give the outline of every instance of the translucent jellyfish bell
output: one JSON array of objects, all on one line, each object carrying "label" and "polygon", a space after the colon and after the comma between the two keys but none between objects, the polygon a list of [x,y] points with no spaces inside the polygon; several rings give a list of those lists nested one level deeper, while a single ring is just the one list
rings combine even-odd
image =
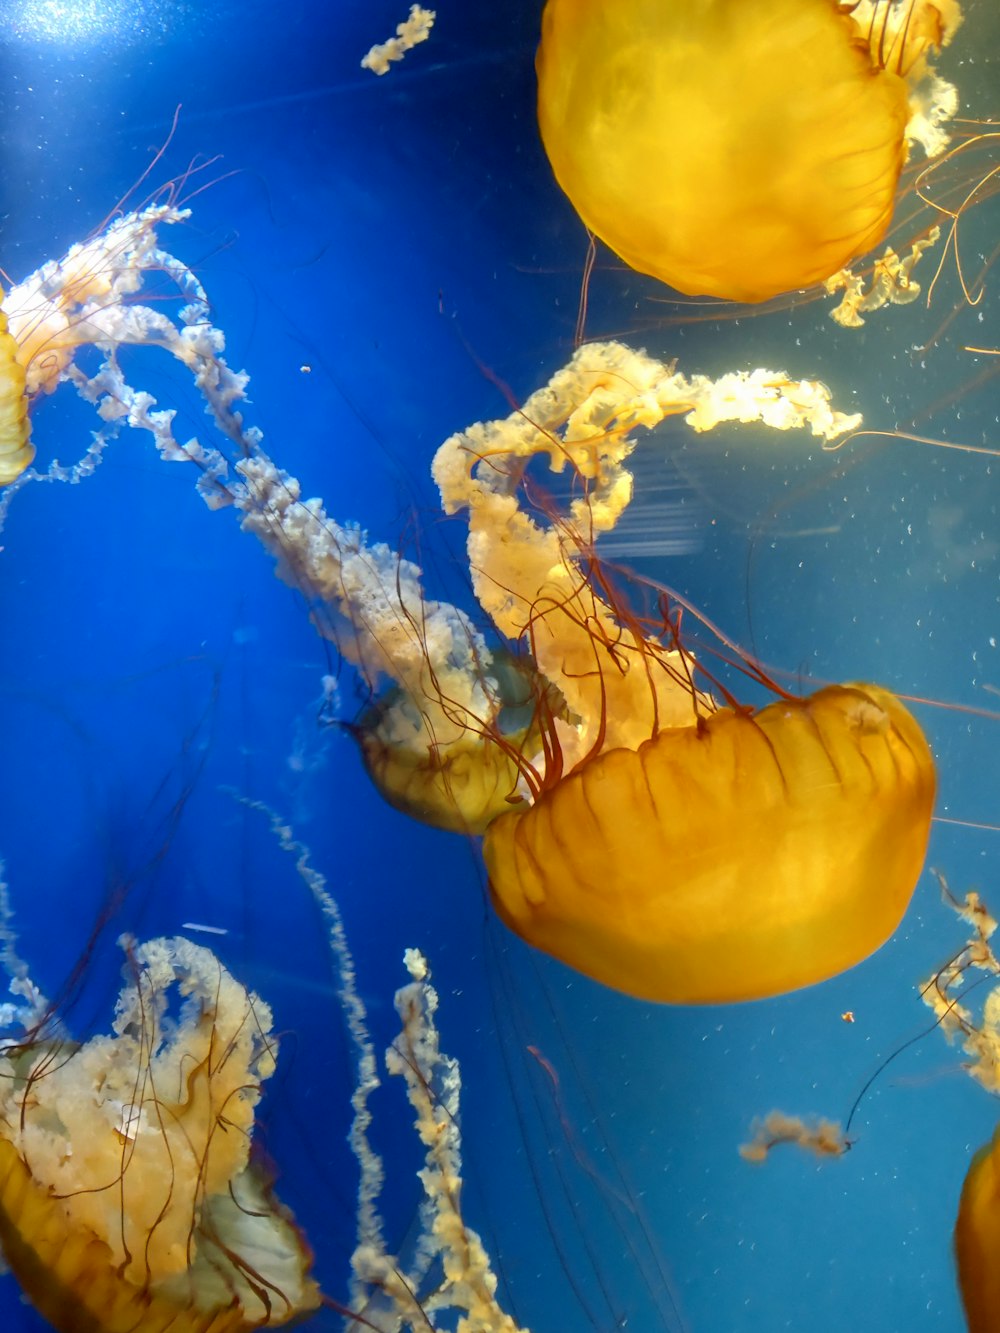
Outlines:
[{"label": "translucent jellyfish bell", "polygon": [[959,21],[958,4],[911,1],[844,5],[825,0],[648,0],[548,0],[537,59],[539,129],[556,178],[587,226],[632,267],[684,293],[755,302],[822,282],[880,242],[889,226],[908,146],[908,128],[921,110],[910,102],[928,73],[927,55],[949,39]]}]

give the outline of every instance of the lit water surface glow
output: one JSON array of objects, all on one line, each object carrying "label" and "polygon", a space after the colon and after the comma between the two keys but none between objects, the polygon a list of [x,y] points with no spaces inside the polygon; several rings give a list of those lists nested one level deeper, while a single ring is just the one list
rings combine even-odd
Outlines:
[{"label": "lit water surface glow", "polygon": [[[307,1234],[322,1290],[344,1302],[355,1235],[356,1165],[347,1144],[354,1074],[323,917],[254,801],[289,821],[340,905],[376,1050],[393,1041],[405,948],[420,948],[432,965],[442,1046],[462,1066],[463,1215],[491,1254],[502,1308],[534,1332],[626,1328],[696,1333],[837,1327],[962,1330],[950,1237],[966,1170],[997,1124],[997,1106],[937,1030],[917,990],[968,938],[926,868],[899,931],[872,958],[833,980],[774,999],[727,1006],[661,1007],[608,990],[524,945],[491,914],[477,839],[431,829],[388,807],[371,785],[345,728],[366,702],[364,687],[313,629],[303,597],[273,576],[273,562],[225,511],[211,512],[196,492],[193,466],[160,460],[147,434],[126,430],[79,485],[29,483],[12,498],[0,542],[0,845],[21,955],[78,1040],[108,1030],[122,974],[117,937],[188,934],[270,1004],[282,1051],[256,1116],[279,1196]],[[536,130],[534,61],[542,4],[440,4],[432,34],[381,78],[359,63],[406,15],[396,4],[2,4],[0,257],[6,287],[98,229],[137,179],[131,208],[173,176],[193,213],[159,237],[204,283],[230,366],[251,375],[244,417],[310,497],[421,563],[429,591],[474,613],[462,517],[443,518],[429,469],[439,443],[471,423],[505,416],[572,356],[588,234],[554,181]],[[927,864],[1000,911],[1000,584],[997,272],[969,308],[949,257],[931,299],[872,312],[861,330],[834,324],[827,295],[718,310],[672,294],[599,247],[589,289],[586,336],[619,339],[693,375],[768,366],[827,383],[837,406],[875,431],[902,430],[983,453],[865,435],[832,452],[806,432],[730,426],[700,437],[669,419],[636,454],[637,499],[602,553],[637,576],[672,587],[796,693],[836,681],[876,681],[907,700],[934,749],[940,784]],[[403,1256],[417,1234],[422,1156],[402,1092],[391,1078],[372,1098],[372,1138],[386,1160],[386,1243]],[[985,0],[967,0],[965,22],[939,63],[972,119],[1000,115],[1000,23]],[[786,1147],[756,1166],[738,1155],[754,1119],[773,1109],[843,1120],[880,1063],[905,1046],[868,1089],[851,1122],[852,1151],[826,1160]],[[123,351],[125,375],[175,413],[174,435],[221,447],[186,368],[154,347]],[[67,385],[32,409],[37,469],[81,459],[98,421]],[[961,256],[970,283],[995,254],[998,208],[986,187],[962,223]],[[46,1328],[9,1275],[0,1279],[0,1325],[16,1333]],[[996,140],[988,139],[937,181],[941,191],[997,168]],[[925,225],[911,197],[900,206],[901,242]],[[344,1328],[343,1316],[326,1306],[303,1327]],[[168,283],[154,280],[144,299],[177,305]],[[943,243],[921,261],[926,291]]]}]

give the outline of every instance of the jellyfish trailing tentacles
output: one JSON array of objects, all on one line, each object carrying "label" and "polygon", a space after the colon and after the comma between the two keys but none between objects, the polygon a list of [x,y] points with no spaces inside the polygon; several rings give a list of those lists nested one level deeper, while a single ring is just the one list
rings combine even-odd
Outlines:
[{"label": "jellyfish trailing tentacles", "polygon": [[[803,700],[786,695],[759,711],[717,701],[696,683],[700,667],[664,617],[658,627],[637,617],[600,564],[598,535],[611,529],[631,497],[631,476],[624,467],[632,428],[680,411],[697,430],[727,419],[811,426],[816,434],[837,433],[844,423],[816,385],[684,381],[675,371],[616,344],[591,344],[516,413],[452,437],[438,452],[433,469],[447,512],[467,511],[473,588],[499,630],[527,647],[539,673],[558,688],[565,707],[547,721],[544,750],[523,774],[531,798],[501,814],[484,831],[484,852],[494,904],[502,918],[528,941],[610,986],[659,1002],[723,1002],[777,994],[824,979],[858,962],[882,944],[902,917],[924,861],[935,788],[934,762],[920,728],[898,698],[871,684],[829,687]],[[579,495],[564,514],[533,507],[518,479],[532,457],[573,469]]]},{"label": "jellyfish trailing tentacles", "polygon": [[[935,1015],[937,1028],[949,1041],[960,1044],[965,1055],[964,1071],[994,1097],[1000,1089],[1000,965],[993,941],[999,924],[978,892],[970,891],[960,898],[952,892],[942,871],[935,870],[944,901],[971,930],[964,945],[920,986],[921,999]],[[954,1230],[954,1249],[961,1294],[970,1333],[994,1333],[1000,1309],[1000,1269],[996,1263],[1000,1247],[1000,1126],[991,1141],[975,1154],[965,1177]],[[976,972],[984,974],[973,982],[969,977]]]},{"label": "jellyfish trailing tentacles", "polygon": [[[638,741],[650,733],[651,703],[631,680],[585,678],[593,652],[588,632],[576,635],[572,661],[563,654],[570,620],[561,625],[562,639],[547,656],[541,617],[530,655],[523,651],[530,611],[520,619],[504,613],[503,571],[485,575],[486,537],[470,537],[470,564],[476,598],[498,631],[515,645],[513,652],[490,643],[466,611],[425,595],[419,567],[382,543],[371,542],[360,528],[332,520],[319,499],[302,500],[300,483],[276,466],[257,444],[236,466],[238,480],[230,489],[243,525],[276,556],[280,575],[308,595],[318,627],[362,673],[376,700],[354,727],[370,776],[388,801],[427,824],[468,833],[482,833],[493,819],[527,797],[533,758],[546,746],[545,728],[572,707],[575,718],[559,735],[564,768],[570,765],[570,747],[583,754],[600,719],[607,734]],[[514,436],[519,422],[525,456],[548,452],[552,469],[585,468],[592,453],[601,472],[575,510],[576,531],[592,525],[611,530],[631,500],[631,477],[622,463],[634,447],[628,431],[681,413],[692,430],[707,431],[725,421],[760,421],[776,431],[808,426],[819,438],[832,438],[859,425],[860,417],[834,411],[824,386],[771,371],[687,377],[618,343],[588,345],[514,416],[505,432],[482,426],[447,442],[439,452],[434,472],[446,510],[453,513],[478,504],[468,466],[495,446],[509,458],[486,505],[486,534],[506,534],[493,548],[514,561],[512,576],[531,589],[520,601],[526,608],[551,576],[561,580],[552,595],[563,595],[582,578],[576,545],[560,546],[558,523],[545,532],[518,511]],[[690,722],[690,693],[661,690],[654,701],[662,716]],[[612,638],[618,632],[611,611],[595,600],[577,608]],[[602,406],[607,428],[595,434]]]},{"label": "jellyfish trailing tentacles", "polygon": [[934,152],[944,145],[937,121],[955,104],[952,87],[935,78],[928,58],[951,38],[961,18],[956,0],[863,0],[858,5],[822,0],[624,0],[547,0],[537,61],[540,133],[556,178],[586,225],[628,264],[686,294],[756,302],[823,282],[881,242],[889,226],[910,140],[920,139]]},{"label": "jellyfish trailing tentacles", "polygon": [[[354,1065],[349,1143],[357,1165],[356,1226],[348,1306],[324,1296],[312,1276],[313,1253],[258,1165],[253,1134],[263,1081],[273,1074],[278,1052],[269,1005],[243,987],[211,951],[178,937],[138,943],[122,935],[127,963],[111,1034],[76,1044],[18,953],[11,900],[0,859],[0,975],[7,974],[11,999],[0,1003],[0,1032],[25,1034],[0,1038],[0,1252],[33,1304],[59,1333],[233,1333],[297,1322],[324,1304],[345,1318],[344,1327],[393,1333],[430,1328],[432,1317],[453,1313],[456,1333],[528,1333],[498,1303],[498,1279],[482,1240],[463,1216],[459,1062],[442,1050],[436,1023],[438,1000],[426,959],[414,948],[403,953],[409,980],[394,996],[401,1029],[379,1062],[338,902],[292,830],[266,805],[240,797],[241,803],[266,815],[279,846],[289,856],[328,927],[330,954]],[[381,1069],[402,1084],[421,1152],[419,1222],[399,1255],[389,1250],[381,1207],[388,1171],[369,1138]]]},{"label": "jellyfish trailing tentacles", "polygon": [[[388,799],[425,822],[482,833],[492,895],[500,916],[527,941],[608,985],[645,998],[678,1003],[735,1000],[774,994],[824,979],[873,953],[899,923],[923,863],[935,788],[934,764],[922,732],[899,700],[874,685],[835,686],[803,701],[786,695],[761,711],[717,703],[670,622],[638,618],[599,559],[599,537],[613,529],[631,501],[633,433],[677,414],[696,432],[728,422],[759,422],[774,430],[808,427],[819,438],[832,439],[859,423],[834,409],[824,385],[765,370],[692,378],[616,342],[581,347],[571,361],[506,419],[475,425],[444,442],[432,468],[447,514],[467,513],[470,575],[476,599],[518,662],[518,728],[503,720],[512,695],[506,665],[465,613],[425,597],[415,565],[334,521],[258,448],[239,464],[233,494],[243,522],[279,559],[279,572],[311,596],[319,623],[374,686],[385,677],[397,682],[358,723],[369,772]],[[567,477],[570,499],[563,511],[536,485],[530,467],[538,462]]]}]

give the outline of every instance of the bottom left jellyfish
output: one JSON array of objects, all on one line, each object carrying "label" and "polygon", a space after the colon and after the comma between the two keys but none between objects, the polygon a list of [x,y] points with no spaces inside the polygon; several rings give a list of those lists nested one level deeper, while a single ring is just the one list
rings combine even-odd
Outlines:
[{"label": "bottom left jellyfish", "polygon": [[[0,1038],[0,1251],[33,1306],[58,1333],[235,1333],[298,1322],[323,1307],[350,1332],[409,1333],[447,1326],[457,1333],[529,1333],[499,1304],[497,1275],[481,1238],[463,1217],[459,1065],[441,1048],[436,1023],[438,998],[425,957],[414,948],[403,954],[409,980],[394,994],[398,1032],[379,1061],[338,904],[289,826],[258,801],[242,804],[269,817],[272,832],[314,900],[327,927],[330,962],[354,1064],[349,1145],[356,1162],[356,1232],[345,1304],[323,1293],[312,1273],[313,1254],[290,1212],[276,1197],[254,1150],[255,1119],[263,1084],[275,1071],[278,1050],[269,1005],[239,982],[210,950],[182,938],[159,938],[140,945],[127,933],[119,939],[127,962],[110,1032],[79,1044],[67,1032],[18,953],[10,897],[0,861],[0,971],[8,976],[11,1000],[0,1003],[0,1032],[24,1034]],[[388,1172],[368,1136],[374,1120],[368,1101],[385,1074],[402,1090],[418,1149],[413,1183],[419,1224],[408,1228],[399,1252],[390,1245],[381,1209]]]},{"label": "bottom left jellyfish", "polygon": [[128,962],[110,1033],[77,1045],[52,1022],[50,1009],[35,989],[7,937],[5,961],[25,1006],[5,1005],[4,1019],[24,1024],[27,1038],[7,1041],[0,1052],[0,1246],[31,1303],[61,1333],[121,1333],[141,1327],[146,1333],[223,1333],[285,1323],[317,1308],[322,1297],[310,1274],[311,1254],[286,1208],[273,1196],[267,1179],[250,1158],[254,1119],[263,1081],[273,1072],[277,1048],[268,1006],[239,983],[209,950],[183,939],[121,940]]}]

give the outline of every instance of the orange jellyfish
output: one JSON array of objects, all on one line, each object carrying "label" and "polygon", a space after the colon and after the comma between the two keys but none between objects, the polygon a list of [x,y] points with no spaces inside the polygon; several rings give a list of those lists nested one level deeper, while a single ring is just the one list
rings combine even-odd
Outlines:
[{"label": "orange jellyfish", "polygon": [[[631,500],[633,431],[678,414],[697,432],[728,422],[759,422],[775,430],[806,427],[827,440],[859,424],[833,408],[824,385],[765,370],[692,378],[618,343],[590,344],[507,419],[476,425],[444,442],[432,468],[446,514],[468,513],[470,581],[481,608],[517,656],[495,653],[466,612],[424,596],[418,567],[354,529],[336,523],[261,451],[239,463],[233,497],[244,527],[277,555],[281,574],[309,594],[320,625],[376,692],[386,678],[395,683],[356,725],[370,773],[388,800],[426,822],[482,834],[493,902],[501,918],[527,941],[612,987],[649,999],[688,1003],[748,999],[809,985],[853,965],[879,947],[899,923],[923,864],[935,788],[934,762],[920,728],[897,698],[874,685],[834,686],[803,700],[785,694],[761,711],[715,701],[711,684],[667,617],[640,619],[617,591],[599,557],[600,535],[611,531]],[[564,511],[538,487],[539,464],[566,478],[569,497]]]},{"label": "orange jellyfish", "polygon": [[971,1163],[962,1191],[954,1236],[955,1253],[961,1292],[969,1333],[995,1333],[1000,1307],[1000,1268],[996,1262],[1000,1249],[1000,1128],[992,1141],[978,1152]]},{"label": "orange jellyfish", "polygon": [[[935,789],[934,764],[921,730],[897,698],[873,685],[833,686],[803,701],[785,694],[760,712],[712,696],[712,684],[667,616],[640,619],[616,590],[599,557],[599,538],[612,530],[631,500],[633,433],[677,414],[696,432],[729,422],[807,429],[828,442],[860,424],[833,407],[825,385],[769,370],[691,377],[616,342],[590,344],[507,419],[475,426],[445,441],[432,472],[447,514],[469,514],[469,573],[478,605],[507,646],[495,649],[469,613],[424,594],[419,567],[351,525],[338,524],[270,459],[238,411],[248,378],[229,369],[197,279],[156,245],[155,225],[183,217],[169,202],[128,216],[10,292],[4,309],[29,375],[69,376],[107,422],[128,421],[151,431],[163,457],[194,460],[206,503],[232,505],[242,525],[279,559],[279,572],[308,596],[317,624],[362,675],[374,701],[355,728],[369,772],[388,800],[428,823],[482,835],[496,911],[524,939],[610,986],[653,1000],[694,1003],[772,995],[824,979],[864,958],[883,943],[902,917],[923,862]],[[152,398],[125,385],[113,353],[123,341],[161,345],[191,368],[219,429],[238,446],[232,468],[218,452],[173,440],[170,413],[152,411]],[[195,298],[178,324],[149,307],[114,302],[123,280],[134,293],[153,261]],[[71,367],[74,347],[95,343],[108,359],[90,380]],[[570,482],[564,513],[537,486],[541,465]]]},{"label": "orange jellyfish", "polygon": [[[111,1033],[80,1045],[68,1041],[42,1013],[42,1028],[22,1042],[7,1042],[0,1053],[0,1247],[27,1295],[58,1333],[170,1329],[178,1333],[231,1333],[284,1323],[318,1307],[321,1295],[310,1274],[311,1253],[249,1153],[262,1082],[274,1071],[276,1049],[268,1006],[237,982],[210,951],[182,939],[157,939],[140,946],[125,939],[129,962]],[[169,1017],[170,992],[176,987],[186,999],[176,1021]]]},{"label": "orange jellyfish", "polygon": [[[6,317],[0,307],[0,487],[12,481],[29,466],[34,454],[30,441],[30,428],[25,391],[25,372],[17,357],[17,344],[9,332]],[[0,288],[0,304],[3,299],[3,292]]]},{"label": "orange jellyfish", "polygon": [[710,1003],[744,1000],[796,989],[839,973],[874,951],[898,926],[923,865],[934,790],[933,763],[919,727],[897,698],[873,685],[826,688],[804,699],[784,699],[759,711],[729,707],[702,714],[688,727],[661,730],[635,748],[598,753],[549,789],[526,811],[502,815],[486,832],[484,850],[495,905],[502,918],[527,940],[610,986],[653,1000]]},{"label": "orange jellyfish", "polygon": [[[442,1047],[436,1021],[438,1002],[427,961],[416,948],[403,952],[407,981],[395,994],[399,1032],[380,1060],[372,1038],[353,956],[337,902],[288,825],[267,807],[247,799],[243,804],[264,814],[326,922],[342,1012],[354,1058],[349,1144],[356,1163],[355,1245],[350,1255],[349,1306],[324,1295],[313,1278],[313,1253],[275,1192],[255,1150],[256,1111],[279,1055],[270,1006],[238,981],[211,951],[179,936],[139,944],[128,934],[119,938],[127,959],[110,1033],[74,1042],[17,953],[10,900],[0,864],[0,967],[12,998],[0,1008],[0,1252],[38,1312],[60,1333],[240,1333],[298,1322],[325,1306],[359,1329],[430,1329],[432,1317],[456,1310],[460,1327],[519,1333],[520,1326],[501,1309],[492,1258],[464,1216],[460,1065]],[[419,1221],[398,1253],[390,1251],[382,1208],[387,1168],[369,1137],[373,1123],[372,1097],[386,1075],[400,1087],[421,1163]]]},{"label": "orange jellyfish", "polygon": [[[885,941],[902,917],[923,864],[935,790],[934,764],[920,728],[899,700],[876,685],[832,686],[802,700],[785,694],[760,711],[713,699],[711,676],[703,672],[666,616],[641,620],[617,590],[599,558],[600,534],[611,529],[631,497],[631,478],[624,466],[633,427],[679,412],[698,430],[725,419],[811,426],[817,434],[844,428],[818,390],[762,371],[715,381],[691,379],[617,344],[591,344],[507,420],[474,427],[443,444],[433,466],[446,511],[468,511],[470,561],[475,593],[499,630],[527,645],[540,676],[559,689],[563,708],[545,717],[543,747],[521,767],[525,799],[489,823],[483,839],[492,898],[500,916],[526,940],[606,984],[647,999],[684,1003],[733,1001],[780,993],[824,979],[858,962]],[[566,514],[531,500],[535,488],[517,484],[531,458],[546,459],[553,470],[572,469],[574,497]]]},{"label": "orange jellyfish", "polygon": [[628,264],[684,293],[755,303],[825,281],[886,236],[911,139],[943,147],[939,122],[954,102],[952,87],[935,78],[927,58],[951,38],[961,18],[956,0],[865,0],[851,5],[829,0],[634,0],[547,0],[537,61],[540,133],[556,178],[586,225]]}]

